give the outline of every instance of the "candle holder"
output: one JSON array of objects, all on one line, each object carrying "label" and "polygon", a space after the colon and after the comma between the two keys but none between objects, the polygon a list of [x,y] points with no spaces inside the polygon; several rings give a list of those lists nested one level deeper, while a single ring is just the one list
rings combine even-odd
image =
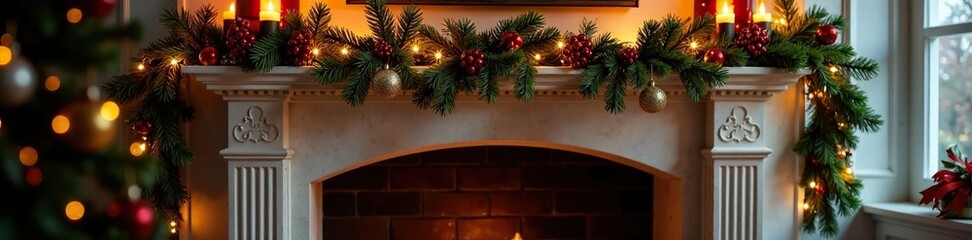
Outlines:
[{"label": "candle holder", "polygon": [[280,22],[278,21],[262,20],[264,21],[260,21],[259,26],[260,27],[259,34],[260,37],[264,37],[270,35],[271,33],[275,33],[279,31],[279,28]]},{"label": "candle holder", "polygon": [[772,32],[772,27],[771,22],[766,21],[762,21],[760,22],[754,22],[753,24],[757,25],[761,27],[766,30],[766,33],[768,37],[770,37]]},{"label": "candle holder", "polygon": [[735,24],[732,22],[723,22],[721,23],[717,23],[716,28],[716,30],[714,36],[716,40],[723,39],[727,39],[731,40],[734,39],[735,33]]}]

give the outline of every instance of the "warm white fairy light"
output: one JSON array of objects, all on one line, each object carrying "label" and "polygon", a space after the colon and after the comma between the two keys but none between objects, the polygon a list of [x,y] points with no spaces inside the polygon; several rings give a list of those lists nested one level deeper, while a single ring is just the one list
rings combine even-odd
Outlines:
[{"label": "warm white fairy light", "polygon": [[809,184],[809,187],[812,188],[816,188],[817,185],[815,181],[811,181]]},{"label": "warm white fairy light", "polygon": [[436,60],[440,60],[443,56],[441,52],[442,51],[437,51],[436,53],[435,51],[434,57]]},{"label": "warm white fairy light", "polygon": [[137,67],[136,67],[138,71],[142,71],[145,70],[145,65],[140,63],[140,65],[139,63]]},{"label": "warm white fairy light", "polygon": [[343,48],[340,50],[340,54],[343,55],[348,55],[349,53],[349,52],[348,48]]},{"label": "warm white fairy light", "polygon": [[808,203],[804,203],[803,205],[803,209],[806,210],[810,208],[809,204]]},{"label": "warm white fairy light", "polygon": [[534,57],[535,60],[539,61],[543,58],[542,57],[539,53],[537,54],[535,54]]},{"label": "warm white fairy light", "polygon": [[699,46],[698,42],[694,40],[690,42],[690,48],[694,50],[698,48]]},{"label": "warm white fairy light", "polygon": [[177,59],[173,58],[170,60],[170,64],[174,66],[179,64],[179,61]]},{"label": "warm white fairy light", "polygon": [[831,66],[829,69],[831,73],[836,73],[840,70],[835,66]]},{"label": "warm white fairy light", "polygon": [[420,49],[419,45],[417,44],[412,44],[411,47],[411,51],[412,49],[413,53],[419,53]]},{"label": "warm white fairy light", "polygon": [[563,40],[561,40],[557,42],[557,48],[559,49],[563,49],[565,46],[565,44]]},{"label": "warm white fairy light", "polygon": [[311,52],[314,56],[318,56],[320,52],[320,49],[318,48],[313,48]]}]

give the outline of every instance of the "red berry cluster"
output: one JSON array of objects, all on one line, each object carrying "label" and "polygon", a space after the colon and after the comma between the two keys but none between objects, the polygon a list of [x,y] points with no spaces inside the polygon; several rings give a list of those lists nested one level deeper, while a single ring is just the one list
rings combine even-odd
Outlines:
[{"label": "red berry cluster", "polygon": [[474,49],[469,49],[464,53],[463,53],[461,57],[460,64],[466,71],[469,74],[475,74],[477,70],[483,67],[484,63],[485,57],[484,53],[478,50]]},{"label": "red berry cluster", "polygon": [[248,56],[248,51],[252,48],[253,44],[256,40],[256,35],[249,30],[249,21],[238,17],[234,24],[228,27],[225,32],[226,36],[226,44],[229,48],[229,52],[226,59],[227,59],[229,64],[239,64],[247,61]]},{"label": "red berry cluster", "polygon": [[505,31],[501,36],[501,45],[508,50],[516,50],[520,48],[523,44],[523,40],[520,34],[514,31]]},{"label": "red berry cluster", "polygon": [[312,52],[313,48],[312,39],[313,38],[310,34],[303,31],[294,31],[292,34],[290,39],[287,43],[287,52],[292,65],[303,66],[311,65],[313,58]]},{"label": "red berry cluster", "polygon": [[591,50],[593,43],[585,34],[578,34],[570,37],[563,50],[563,54],[567,63],[574,68],[584,68],[593,57],[593,53]]},{"label": "red berry cluster", "polygon": [[767,51],[766,47],[770,41],[766,29],[757,24],[750,24],[750,26],[742,28],[741,31],[736,40],[736,45],[742,47],[754,57],[758,57],[759,56]]},{"label": "red berry cluster", "polygon": [[387,58],[393,55],[393,50],[392,46],[383,40],[377,40],[373,46],[372,51],[375,55],[376,56],[380,58]]},{"label": "red berry cluster", "polygon": [[620,50],[619,55],[622,59],[625,66],[629,66],[635,63],[638,59],[639,58],[638,49],[634,47],[624,47]]}]

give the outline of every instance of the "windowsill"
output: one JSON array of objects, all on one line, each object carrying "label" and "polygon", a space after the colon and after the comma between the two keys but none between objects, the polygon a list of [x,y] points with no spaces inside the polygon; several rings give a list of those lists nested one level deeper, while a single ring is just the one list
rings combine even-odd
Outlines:
[{"label": "windowsill", "polygon": [[935,229],[952,231],[972,234],[972,220],[966,219],[937,219],[938,211],[933,209],[928,205],[923,205],[919,206],[917,203],[905,202],[898,202],[896,203],[872,203],[864,205],[863,211],[873,216],[876,221],[891,221],[912,224],[911,226],[925,228],[931,230]]}]

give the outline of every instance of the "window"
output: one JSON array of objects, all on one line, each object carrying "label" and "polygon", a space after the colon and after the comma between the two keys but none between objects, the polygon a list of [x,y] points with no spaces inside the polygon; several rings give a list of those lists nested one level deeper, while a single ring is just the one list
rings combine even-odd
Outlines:
[{"label": "window", "polygon": [[916,68],[925,80],[924,97],[924,140],[925,144],[923,157],[929,160],[924,163],[922,177],[927,179],[942,167],[939,161],[944,155],[944,151],[949,145],[958,144],[965,152],[972,153],[972,0],[926,0],[921,8],[923,24],[914,33],[921,39],[914,39],[916,47],[921,54]]}]

